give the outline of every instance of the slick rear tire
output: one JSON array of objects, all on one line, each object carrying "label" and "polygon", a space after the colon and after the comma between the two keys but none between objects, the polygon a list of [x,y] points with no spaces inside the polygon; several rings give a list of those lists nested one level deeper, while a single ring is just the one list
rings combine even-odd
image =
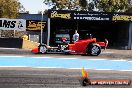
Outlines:
[{"label": "slick rear tire", "polygon": [[46,45],[40,45],[39,48],[39,53],[43,54],[47,53],[47,49]]},{"label": "slick rear tire", "polygon": [[87,49],[87,54],[93,56],[98,56],[101,52],[101,48],[98,44],[94,43],[92,43],[92,45],[91,43]]}]

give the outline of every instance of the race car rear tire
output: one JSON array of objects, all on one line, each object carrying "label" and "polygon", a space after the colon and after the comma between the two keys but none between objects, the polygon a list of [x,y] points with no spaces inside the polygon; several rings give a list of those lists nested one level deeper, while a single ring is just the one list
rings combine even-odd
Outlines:
[{"label": "race car rear tire", "polygon": [[43,54],[47,53],[47,49],[46,45],[40,45],[39,48],[39,53]]},{"label": "race car rear tire", "polygon": [[92,43],[92,45],[91,43],[87,49],[87,54],[93,56],[98,56],[101,52],[101,48],[98,44],[94,43]]}]

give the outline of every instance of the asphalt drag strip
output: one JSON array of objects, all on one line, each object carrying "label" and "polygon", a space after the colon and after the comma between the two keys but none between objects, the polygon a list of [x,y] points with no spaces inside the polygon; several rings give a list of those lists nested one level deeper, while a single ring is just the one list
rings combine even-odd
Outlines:
[{"label": "asphalt drag strip", "polygon": [[[84,88],[80,83],[79,80],[81,76],[81,69],[61,69],[63,68],[58,69],[44,68],[46,69],[40,68],[20,68],[14,67],[16,68],[0,68],[0,88]],[[87,70],[89,73],[89,78],[93,80],[94,79],[128,79],[132,80],[132,73],[130,72],[111,71],[106,71],[88,70],[87,68]],[[132,85],[87,85],[85,88],[132,88]]]}]

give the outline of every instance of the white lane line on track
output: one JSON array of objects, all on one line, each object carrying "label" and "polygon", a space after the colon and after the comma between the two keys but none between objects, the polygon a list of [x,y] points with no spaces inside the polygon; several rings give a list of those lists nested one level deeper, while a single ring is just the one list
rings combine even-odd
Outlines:
[{"label": "white lane line on track", "polygon": [[[120,61],[118,62],[123,61],[127,61],[129,60],[125,60],[121,59],[119,60],[111,60],[114,61]],[[130,62],[131,61],[129,61],[129,62]]]},{"label": "white lane line on track", "polygon": [[104,71],[102,70],[109,71],[132,71],[132,70],[119,70],[107,69],[92,69],[90,70],[95,70]]},{"label": "white lane line on track", "polygon": [[68,60],[72,59],[70,60],[75,59],[80,59],[78,58],[56,58],[59,59],[70,59]]},{"label": "white lane line on track", "polygon": [[101,54],[111,54],[115,52],[113,52],[101,52]]},{"label": "white lane line on track", "polygon": [[98,61],[105,60],[109,60],[107,59],[88,59],[86,60]]},{"label": "white lane line on track", "polygon": [[116,62],[132,62],[132,61],[128,60],[122,60],[124,59],[119,60],[115,60],[105,59],[88,59],[86,60],[95,61],[100,61],[104,60]]},{"label": "white lane line on track", "polygon": [[[37,59],[41,58],[44,59],[42,58],[46,59],[44,58],[51,59],[70,59],[68,60],[73,59],[81,59],[79,58],[70,58],[56,57],[45,57],[41,56],[43,57],[33,56],[35,57],[31,56],[11,56],[13,55],[9,56],[3,56],[5,55],[1,56],[0,57],[0,58],[5,57],[11,57],[18,58],[16,57],[21,57],[25,58],[23,57],[27,58],[25,57],[34,58],[39,58]],[[106,58],[104,59],[99,59],[101,58],[95,59],[91,59],[87,58],[89,59],[83,59],[81,60],[85,60],[98,61],[105,60],[117,62],[132,62],[132,61],[128,60],[122,60],[124,59],[116,60],[111,60]]]},{"label": "white lane line on track", "polygon": [[[23,66],[0,66],[0,68],[26,68],[24,67],[29,68],[35,68],[46,69],[44,68],[48,69],[46,68],[53,69],[53,68],[56,69],[72,69],[70,70],[75,69],[79,70],[83,68],[70,68],[56,67],[37,67]],[[87,70],[91,70],[104,71],[132,71],[132,70],[120,70],[106,69],[96,69],[84,68]]]},{"label": "white lane line on track", "polygon": [[33,58],[53,58],[51,57],[30,57]]},{"label": "white lane line on track", "polygon": [[[122,60],[124,59],[119,60],[115,60],[103,59],[98,58],[100,59],[91,59],[87,58],[89,59],[81,59],[83,60],[88,60],[95,61],[99,61],[104,60],[113,61],[118,62],[116,61],[123,62],[132,62],[132,61],[128,60]],[[38,56],[34,57],[31,56],[31,58],[44,58],[57,59],[70,59],[68,60],[73,59],[79,59],[81,58],[69,58],[57,57],[36,57]]]},{"label": "white lane line on track", "polygon": [[34,58],[45,58],[56,59],[80,59],[78,58],[64,58],[60,57],[62,58],[54,57],[31,57]]},{"label": "white lane line on track", "polygon": [[[114,61],[118,61],[121,62],[119,61],[128,62],[132,62],[132,61],[128,60],[122,60],[124,59],[119,60],[115,60],[103,59],[91,59],[87,58],[89,59],[82,59],[83,60],[87,60],[98,61],[105,60]],[[44,58],[57,59],[79,59],[81,58],[69,58],[57,57],[37,57],[39,56],[32,57],[31,55],[31,58]]]},{"label": "white lane line on track", "polygon": [[1,57],[26,57],[24,56],[0,56]]}]

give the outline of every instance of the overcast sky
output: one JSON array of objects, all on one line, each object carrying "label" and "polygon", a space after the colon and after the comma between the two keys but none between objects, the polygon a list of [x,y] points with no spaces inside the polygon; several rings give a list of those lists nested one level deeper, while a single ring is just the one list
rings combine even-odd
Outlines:
[{"label": "overcast sky", "polygon": [[[39,12],[37,11],[42,11],[42,8],[47,9],[46,8],[48,7],[43,4],[43,0],[19,0],[20,3],[21,1],[21,3],[24,7],[26,10],[27,11],[28,11],[32,14],[37,14]],[[43,6],[44,7],[42,7],[42,6]]]}]

